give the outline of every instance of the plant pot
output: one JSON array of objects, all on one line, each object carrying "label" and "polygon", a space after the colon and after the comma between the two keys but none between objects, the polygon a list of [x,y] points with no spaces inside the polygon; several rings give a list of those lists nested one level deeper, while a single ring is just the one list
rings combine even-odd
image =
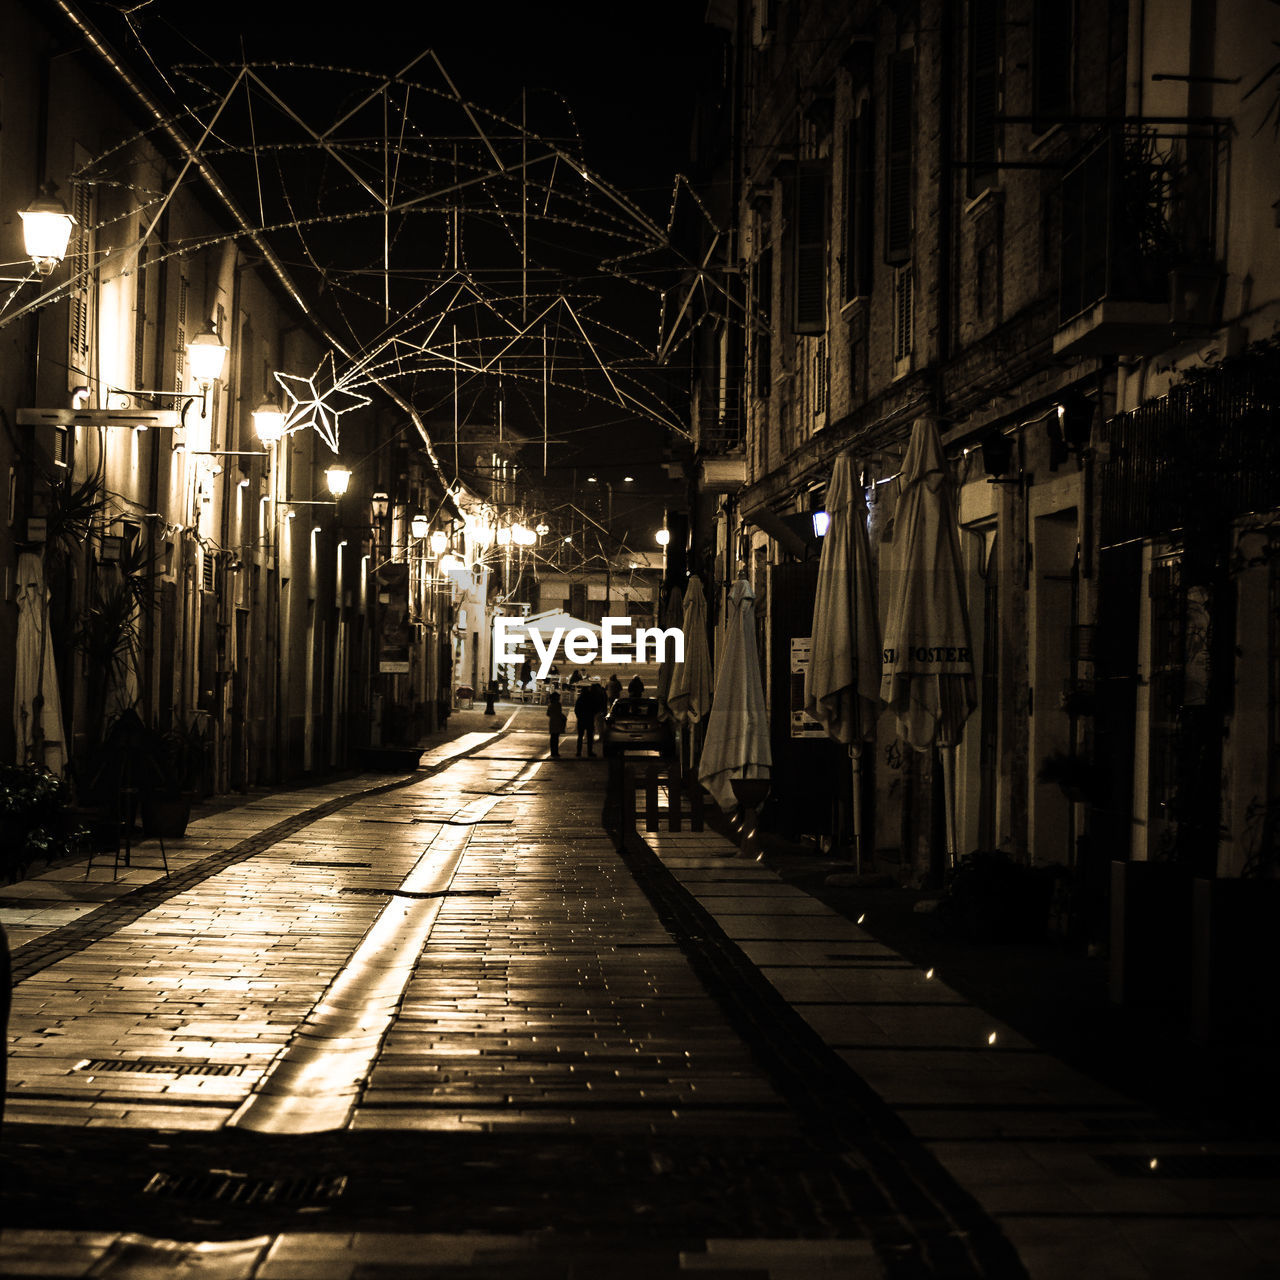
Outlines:
[{"label": "plant pot", "polygon": [[143,796],[141,802],[142,827],[145,837],[180,838],[184,836],[190,816],[191,805],[189,799],[182,795],[150,794]]}]

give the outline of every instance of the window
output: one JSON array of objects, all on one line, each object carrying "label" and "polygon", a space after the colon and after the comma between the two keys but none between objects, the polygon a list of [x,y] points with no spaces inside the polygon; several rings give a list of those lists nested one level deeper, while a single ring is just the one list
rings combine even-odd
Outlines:
[{"label": "window", "polygon": [[874,193],[873,114],[869,100],[863,99],[845,131],[844,204],[844,242],[842,260],[842,294],[845,301],[867,296],[871,290],[873,235],[872,224]]},{"label": "window", "polygon": [[1073,99],[1072,84],[1073,80],[1072,51],[1075,38],[1075,0],[1035,0],[1032,17],[1032,73],[1031,77],[1033,128],[1036,132],[1044,132],[1056,119],[1071,113]]},{"label": "window", "polygon": [[969,192],[975,194],[996,180],[999,148],[999,126],[997,117],[1001,109],[1000,0],[970,0],[969,19],[969,67],[968,130]]},{"label": "window", "polygon": [[819,334],[826,330],[827,230],[828,186],[826,161],[801,162],[794,182],[791,236],[793,254],[792,327],[795,333]]},{"label": "window", "polygon": [[888,94],[886,127],[885,262],[892,264],[904,263],[910,256],[913,227],[912,195],[914,68],[914,50],[904,50],[891,56],[888,65]]}]

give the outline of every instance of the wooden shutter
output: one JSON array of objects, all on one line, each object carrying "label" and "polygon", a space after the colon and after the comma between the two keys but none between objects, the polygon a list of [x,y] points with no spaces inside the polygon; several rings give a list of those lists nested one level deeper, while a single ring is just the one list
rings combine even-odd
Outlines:
[{"label": "wooden shutter", "polygon": [[772,354],[771,340],[773,317],[772,298],[774,281],[772,248],[766,248],[757,259],[755,277],[755,323],[753,327],[753,360],[756,396],[760,398],[767,398],[771,392]]},{"label": "wooden shutter", "polygon": [[872,275],[874,188],[874,116],[869,102],[864,101],[846,131],[845,160],[844,229],[845,238],[842,265],[843,296],[846,301],[866,296],[871,292]]},{"label": "wooden shutter", "polygon": [[969,185],[972,193],[995,179],[999,128],[996,118],[1000,110],[1001,72],[999,49],[1000,19],[1000,0],[970,0],[968,131]]},{"label": "wooden shutter", "polygon": [[891,56],[888,65],[888,89],[886,141],[885,259],[890,264],[904,263],[911,255],[912,227],[912,180],[914,73],[914,50],[903,50]]},{"label": "wooden shutter", "polygon": [[792,327],[794,332],[813,334],[826,332],[827,197],[827,166],[825,161],[806,161],[799,165],[793,188],[792,244],[793,248],[793,308]]},{"label": "wooden shutter", "polygon": [[896,364],[909,360],[914,346],[914,318],[913,273],[910,265],[900,268],[894,273],[893,318],[893,358]]}]

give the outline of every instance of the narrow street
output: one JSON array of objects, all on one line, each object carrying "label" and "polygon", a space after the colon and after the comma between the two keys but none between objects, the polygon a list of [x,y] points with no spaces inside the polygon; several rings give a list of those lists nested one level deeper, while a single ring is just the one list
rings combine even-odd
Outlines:
[{"label": "narrow street", "polygon": [[643,832],[619,851],[601,824],[605,761],[547,758],[542,707],[524,707],[428,751],[415,776],[354,779],[268,795],[200,818],[170,847],[167,878],[155,842],[145,842],[114,881],[110,859],[53,868],[2,895],[16,975],[3,1146],[6,1192],[0,1269],[5,1275],[291,1277],[659,1277],[703,1270],[722,1277],[1188,1275],[1210,1264],[1233,1276],[1274,1274],[1280,1255],[1274,1151],[1207,1148],[1059,1064],[837,915],[708,832]]}]

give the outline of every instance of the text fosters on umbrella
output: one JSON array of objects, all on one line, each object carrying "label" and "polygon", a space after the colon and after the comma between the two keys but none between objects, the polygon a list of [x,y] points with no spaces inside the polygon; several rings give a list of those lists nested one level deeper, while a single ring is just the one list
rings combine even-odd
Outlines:
[{"label": "text fosters on umbrella", "polygon": [[[603,617],[599,634],[591,627],[555,628],[549,639],[537,630],[525,627],[522,618],[500,617],[494,620],[494,662],[503,666],[518,663],[523,659],[520,646],[527,637],[540,657],[535,679],[544,680],[561,645],[566,659],[571,662],[588,662],[598,657],[605,663],[684,662],[684,631],[680,628],[636,628],[633,633],[630,617]],[[647,656],[651,645],[652,657]]]}]

